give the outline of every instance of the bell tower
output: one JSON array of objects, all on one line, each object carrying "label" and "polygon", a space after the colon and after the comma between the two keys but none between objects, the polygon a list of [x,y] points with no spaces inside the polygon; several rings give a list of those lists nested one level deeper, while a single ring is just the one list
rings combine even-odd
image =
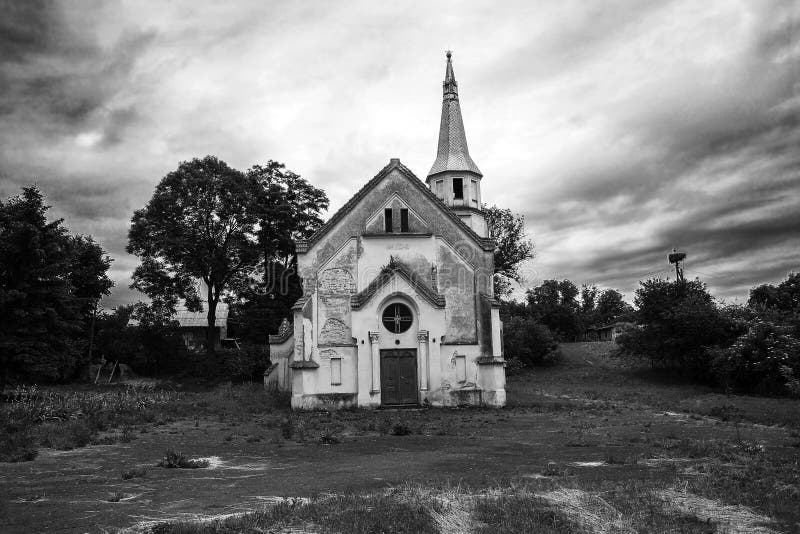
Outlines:
[{"label": "bell tower", "polygon": [[458,85],[455,79],[452,62],[452,51],[446,51],[446,72],[443,84],[443,99],[437,155],[436,159],[427,177],[426,182],[433,193],[449,207],[469,226],[480,236],[488,238],[488,229],[482,209],[481,188],[482,173],[469,155],[458,95]]}]

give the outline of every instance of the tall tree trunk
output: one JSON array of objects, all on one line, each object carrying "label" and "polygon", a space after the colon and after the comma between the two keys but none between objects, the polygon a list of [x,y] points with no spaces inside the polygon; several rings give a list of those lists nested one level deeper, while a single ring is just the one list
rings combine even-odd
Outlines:
[{"label": "tall tree trunk", "polygon": [[217,335],[215,324],[216,318],[217,299],[210,285],[209,286],[207,296],[208,311],[207,318],[207,325],[206,340],[208,353],[213,355],[216,349]]}]

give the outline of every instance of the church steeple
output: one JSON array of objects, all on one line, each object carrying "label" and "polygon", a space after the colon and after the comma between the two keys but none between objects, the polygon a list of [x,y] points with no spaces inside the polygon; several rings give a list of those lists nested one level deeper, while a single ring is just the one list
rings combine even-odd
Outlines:
[{"label": "church steeple", "polygon": [[443,83],[443,101],[438,146],[437,157],[428,175],[429,180],[433,175],[449,171],[466,171],[482,176],[481,172],[470,156],[468,149],[458,95],[458,85],[455,78],[452,62],[452,52],[448,51],[446,55],[447,59],[445,79]]},{"label": "church steeple", "polygon": [[435,161],[427,176],[427,182],[433,193],[458,214],[461,219],[480,235],[487,236],[486,222],[481,211],[480,183],[483,175],[469,154],[458,95],[458,86],[454,73],[452,61],[452,52],[446,51],[446,71],[443,86],[443,98],[437,156]]}]

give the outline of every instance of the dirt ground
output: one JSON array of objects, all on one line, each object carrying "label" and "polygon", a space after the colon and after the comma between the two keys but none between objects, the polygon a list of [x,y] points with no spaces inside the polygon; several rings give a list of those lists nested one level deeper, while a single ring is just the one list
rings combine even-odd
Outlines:
[{"label": "dirt ground", "polygon": [[[753,444],[788,462],[797,462],[800,401],[723,396],[701,387],[656,383],[635,374],[619,372],[618,364],[605,356],[610,344],[566,344],[561,365],[509,378],[508,409],[400,410],[292,415],[293,437],[286,438],[285,422],[290,413],[177,420],[162,425],[137,428],[132,441],[66,451],[42,450],[34,461],[0,465],[0,532],[95,532],[142,529],[156,521],[221,515],[259,509],[281,497],[305,497],[327,493],[367,492],[408,483],[428,485],[455,484],[479,489],[567,473],[571,485],[593,482],[651,480],[675,476],[675,463],[660,461],[653,444],[718,441]],[[155,466],[168,448],[210,460],[205,469],[168,469]],[[125,480],[122,473],[135,467],[141,474]],[[392,435],[398,424],[409,429],[409,435]],[[336,439],[319,439],[328,433]]]}]

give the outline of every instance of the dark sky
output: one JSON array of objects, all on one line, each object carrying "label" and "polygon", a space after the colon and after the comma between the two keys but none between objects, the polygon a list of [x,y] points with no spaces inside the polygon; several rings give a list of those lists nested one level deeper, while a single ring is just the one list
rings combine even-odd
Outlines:
[{"label": "dark sky", "polygon": [[0,196],[7,199],[26,184],[37,183],[72,231],[93,234],[114,258],[112,275],[117,285],[106,307],[141,298],[126,287],[137,260],[124,252],[131,213],[146,203],[156,183],[182,161],[211,153],[240,169],[275,158],[328,192],[334,211],[393,157],[398,157],[423,179],[435,157],[446,49],[452,49],[471,155],[483,172],[483,201],[523,212],[538,255],[524,270],[528,286],[555,277],[622,289],[629,300],[640,278],[670,273],[665,254],[675,246],[688,252],[686,275],[706,280],[716,297],[741,300],[754,284],[777,281],[800,268],[800,2],[783,1],[535,2],[129,2],[0,2]]}]

